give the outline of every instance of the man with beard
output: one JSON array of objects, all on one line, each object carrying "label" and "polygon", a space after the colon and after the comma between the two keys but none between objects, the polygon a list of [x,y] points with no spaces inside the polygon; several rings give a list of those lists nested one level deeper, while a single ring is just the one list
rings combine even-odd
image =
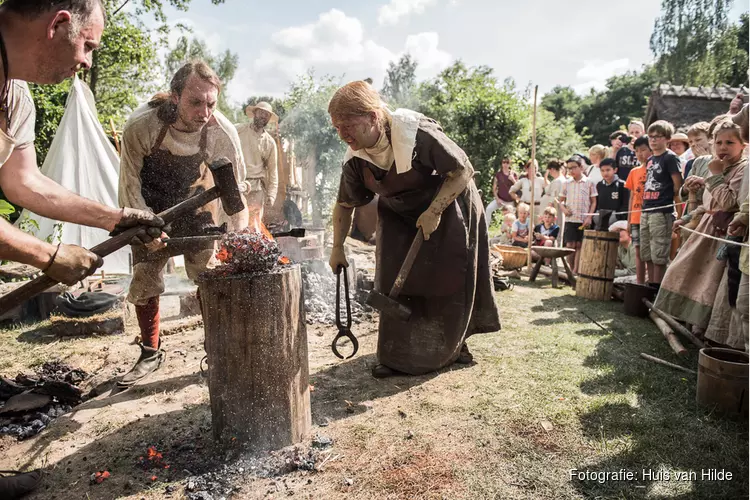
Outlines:
[{"label": "man with beard", "polygon": [[278,117],[269,103],[262,101],[255,105],[247,106],[245,112],[252,122],[235,125],[242,145],[242,151],[247,167],[247,175],[246,180],[248,205],[250,212],[255,211],[262,220],[264,205],[272,206],[276,199],[278,187],[277,154],[277,147],[273,137],[264,129],[270,121],[277,121]]},{"label": "man with beard", "polygon": [[[245,180],[245,168],[236,131],[230,122],[216,108],[221,83],[215,72],[204,61],[193,61],[186,64],[175,73],[170,85],[170,93],[157,94],[151,101],[135,110],[124,128],[119,191],[120,202],[159,213],[214,185],[207,164],[225,156],[232,162],[238,184]],[[129,387],[160,367],[164,357],[159,338],[159,295],[164,292],[163,270],[170,256],[184,255],[187,276],[193,280],[211,265],[214,251],[213,242],[164,246],[160,239],[145,247],[133,247],[134,272],[127,299],[134,304],[141,333],[141,355],[134,367],[118,384],[122,387]],[[217,225],[218,201],[214,201],[192,214],[172,222],[167,230],[172,237],[194,236],[207,233]],[[240,225],[239,221],[246,213],[241,213],[231,219],[233,229]]]}]

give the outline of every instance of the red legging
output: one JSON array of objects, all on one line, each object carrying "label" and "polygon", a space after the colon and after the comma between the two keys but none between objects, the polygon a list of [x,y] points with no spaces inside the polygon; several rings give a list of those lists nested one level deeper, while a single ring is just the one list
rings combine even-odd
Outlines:
[{"label": "red legging", "polygon": [[159,347],[159,327],[160,323],[159,306],[159,296],[150,298],[144,306],[135,306],[136,314],[141,333],[141,337],[143,345],[155,349]]}]

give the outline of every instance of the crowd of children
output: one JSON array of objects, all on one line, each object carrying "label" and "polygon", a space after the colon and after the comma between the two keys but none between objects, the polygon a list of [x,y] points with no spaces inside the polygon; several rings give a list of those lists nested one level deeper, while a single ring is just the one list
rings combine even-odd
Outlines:
[{"label": "crowd of children", "polygon": [[[499,242],[521,247],[562,245],[577,250],[570,257],[571,268],[577,274],[584,229],[593,228],[620,232],[617,276],[634,275],[637,283],[657,289],[656,307],[691,326],[695,334],[716,344],[746,350],[748,342],[748,173],[747,168],[748,106],[739,95],[732,103],[729,113],[688,127],[686,133],[676,132],[672,124],[661,119],[647,126],[636,120],[610,135],[610,146],[595,145],[585,154],[574,154],[567,161],[550,160],[545,171],[532,180],[531,162],[525,163],[522,177],[515,177],[506,158],[493,186],[494,199],[487,211],[488,222],[497,208],[502,209],[503,217]],[[530,217],[531,189],[534,193],[534,221]]]}]

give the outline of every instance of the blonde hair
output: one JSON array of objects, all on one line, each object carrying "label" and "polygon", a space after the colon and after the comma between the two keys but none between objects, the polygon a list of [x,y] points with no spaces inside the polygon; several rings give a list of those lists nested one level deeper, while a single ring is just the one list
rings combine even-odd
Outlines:
[{"label": "blonde hair", "polygon": [[645,126],[643,122],[639,120],[631,120],[629,124],[628,123],[628,127],[629,129],[631,125],[634,125],[639,126],[645,133]]},{"label": "blonde hair", "polygon": [[741,127],[729,118],[725,120],[719,121],[716,125],[713,132],[713,138],[715,142],[717,136],[721,133],[726,132],[734,133],[741,143],[745,145],[745,141],[742,137],[742,131]]},{"label": "blonde hair", "polygon": [[556,217],[557,213],[557,210],[553,207],[548,207],[544,210],[543,214],[547,215],[551,215]]},{"label": "blonde hair", "polygon": [[589,158],[595,155],[601,160],[608,157],[609,148],[606,147],[600,144],[596,144],[590,148],[588,152]]},{"label": "blonde hair", "polygon": [[694,135],[703,134],[709,136],[710,123],[703,121],[691,125],[687,132],[687,136]]},{"label": "blonde hair", "polygon": [[518,214],[519,212],[520,214],[521,210],[526,210],[524,211],[528,212],[530,211],[530,207],[528,204],[524,203],[520,203],[517,207]]},{"label": "blonde hair", "polygon": [[365,116],[374,111],[381,120],[385,117],[384,108],[384,104],[378,92],[368,83],[360,80],[348,83],[336,91],[328,105],[328,113],[332,116]]}]

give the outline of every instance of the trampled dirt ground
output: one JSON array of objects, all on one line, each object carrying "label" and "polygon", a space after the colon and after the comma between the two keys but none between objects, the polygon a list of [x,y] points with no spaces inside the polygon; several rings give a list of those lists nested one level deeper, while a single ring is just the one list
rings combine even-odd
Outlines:
[{"label": "trampled dirt ground", "polygon": [[[46,467],[49,474],[32,499],[100,499],[223,498],[222,493],[198,494],[204,483],[195,477],[207,473],[226,488],[236,490],[232,498],[478,499],[653,498],[746,498],[748,494],[748,424],[726,420],[694,405],[695,376],[651,364],[637,357],[641,351],[694,368],[698,356],[692,349],[688,360],[676,359],[652,323],[623,315],[618,303],[598,303],[576,299],[569,287],[554,291],[546,281],[537,284],[519,283],[514,290],[498,293],[504,328],[502,332],[470,338],[475,364],[450,367],[432,375],[375,380],[368,373],[375,360],[376,322],[362,323],[352,328],[361,341],[360,353],[353,360],[341,361],[331,355],[329,344],[336,330],[332,325],[308,326],[314,436],[334,443],[311,452],[309,440],[297,450],[247,457],[237,448],[219,449],[212,443],[208,391],[199,369],[202,350],[202,328],[191,328],[164,338],[169,357],[162,369],[132,390],[108,398],[106,392],[112,380],[130,367],[138,354],[133,323],[123,336],[82,339],[54,339],[32,332],[32,327],[0,332],[0,374],[11,376],[56,358],[94,374],[87,386],[99,386],[104,395],[80,405],[34,438],[19,442],[9,437],[0,438],[0,469]],[[571,469],[594,472],[624,470],[638,474],[633,481],[602,481],[571,478]],[[702,470],[721,469],[732,473],[732,480],[716,481],[701,478]],[[107,469],[112,475],[100,484],[90,484],[90,474]],[[696,471],[697,479],[679,480],[675,473]],[[148,461],[149,446],[162,454],[161,460]],[[653,479],[661,469],[669,472],[669,481]],[[307,466],[297,459],[308,456]]]}]

